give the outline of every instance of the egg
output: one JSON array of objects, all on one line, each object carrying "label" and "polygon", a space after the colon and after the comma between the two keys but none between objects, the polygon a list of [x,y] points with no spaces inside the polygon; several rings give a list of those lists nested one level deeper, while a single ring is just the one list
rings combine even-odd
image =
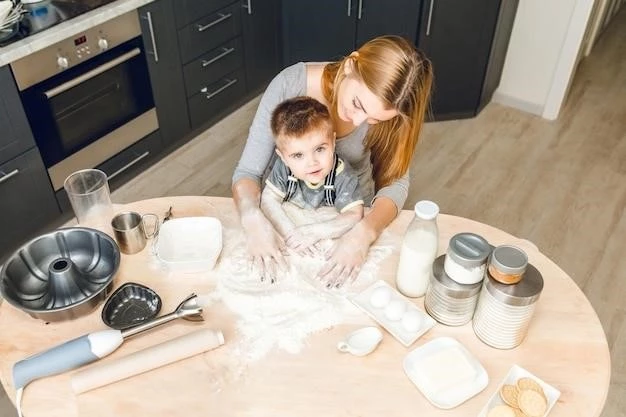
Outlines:
[{"label": "egg", "polygon": [[378,308],[382,308],[386,306],[389,302],[391,298],[391,290],[386,287],[382,286],[373,290],[370,297],[370,303],[373,307]]},{"label": "egg", "polygon": [[414,310],[410,310],[405,313],[402,318],[402,325],[405,330],[409,332],[415,332],[419,329],[421,324],[421,320],[420,316],[418,312]]},{"label": "egg", "polygon": [[389,320],[394,321],[400,320],[404,313],[406,309],[406,302],[402,300],[394,300],[389,303],[385,309],[385,315]]}]

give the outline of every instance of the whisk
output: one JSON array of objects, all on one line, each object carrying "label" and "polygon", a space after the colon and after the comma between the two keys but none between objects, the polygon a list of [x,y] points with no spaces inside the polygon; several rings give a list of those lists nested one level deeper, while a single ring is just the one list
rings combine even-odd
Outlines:
[{"label": "whisk", "polygon": [[0,24],[0,31],[12,30],[14,25],[21,20],[23,14],[27,13],[22,4],[18,2],[13,1],[14,5],[12,9],[6,17]]}]

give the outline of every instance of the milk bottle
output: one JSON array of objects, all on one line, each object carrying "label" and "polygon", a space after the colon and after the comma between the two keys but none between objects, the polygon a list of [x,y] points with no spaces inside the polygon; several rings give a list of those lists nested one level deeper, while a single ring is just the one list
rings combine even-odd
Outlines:
[{"label": "milk bottle", "polygon": [[432,271],[433,263],[437,255],[438,245],[438,230],[436,219],[439,212],[439,206],[431,201],[423,200],[414,205],[415,216],[409,225],[403,240],[396,280],[397,289],[403,294],[409,297],[420,297],[425,294]]}]

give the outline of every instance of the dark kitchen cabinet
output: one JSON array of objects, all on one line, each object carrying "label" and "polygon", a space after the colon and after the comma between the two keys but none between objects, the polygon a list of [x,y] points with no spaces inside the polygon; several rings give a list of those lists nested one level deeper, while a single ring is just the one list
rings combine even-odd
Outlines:
[{"label": "dark kitchen cabinet", "polygon": [[432,119],[439,120],[473,117],[488,103],[499,83],[505,56],[517,7],[518,0],[478,0],[469,2],[461,0],[424,0],[422,16],[418,38],[418,45],[432,61],[435,75],[433,94],[431,99]]},{"label": "dark kitchen cabinet", "polygon": [[11,159],[35,145],[34,139],[30,130],[11,72],[8,66],[5,66],[0,69],[0,125],[1,129],[0,140],[0,164]]},{"label": "dark kitchen cabinet", "polygon": [[281,60],[280,50],[281,46],[280,13],[280,0],[243,0],[242,7],[242,28],[244,47],[246,80],[249,91],[254,92],[259,90],[280,71]]},{"label": "dark kitchen cabinet", "polygon": [[411,40],[415,39],[418,29],[422,0],[321,0],[314,2],[303,2],[296,0],[282,0],[283,48],[284,64],[289,65],[299,61],[321,61],[338,60],[374,37],[387,34],[399,35]]},{"label": "dark kitchen cabinet", "polygon": [[139,15],[149,72],[162,140],[166,147],[184,137],[191,129],[185,92],[185,88],[178,41],[178,33],[174,17],[175,9],[174,0],[158,0],[139,8]]}]

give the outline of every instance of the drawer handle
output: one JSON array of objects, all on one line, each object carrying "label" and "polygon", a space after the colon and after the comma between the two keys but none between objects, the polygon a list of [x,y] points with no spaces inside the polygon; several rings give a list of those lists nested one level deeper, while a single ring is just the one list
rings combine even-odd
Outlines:
[{"label": "drawer handle", "polygon": [[110,175],[108,175],[108,180],[111,180],[137,163],[148,156],[151,152],[147,151],[142,154],[125,165]]},{"label": "drawer handle", "polygon": [[151,40],[152,46],[152,52],[147,51],[148,54],[152,54],[155,62],[158,62],[159,58],[158,59],[158,54],[155,37],[153,23],[152,19],[151,12],[146,12],[146,17],[142,16],[142,18],[146,19],[148,23],[149,32]]},{"label": "drawer handle", "polygon": [[227,48],[223,47],[221,53],[214,57],[209,60],[203,60],[202,62],[202,66],[203,68],[208,66],[228,55],[235,51],[235,48]]},{"label": "drawer handle", "polygon": [[[233,85],[239,81],[236,79],[231,79],[233,80],[224,79],[228,82],[226,84],[214,91],[207,94],[206,95],[206,99],[210,99],[222,92]],[[205,87],[201,89],[202,94],[203,93],[207,93],[208,89]]]},{"label": "drawer handle", "polygon": [[1,178],[0,176],[0,184],[19,174],[19,170],[18,169],[14,169],[14,170],[7,174],[5,174],[4,173],[0,171],[1,174],[4,174]]},{"label": "drawer handle", "polygon": [[197,27],[198,32],[202,32],[219,23],[223,21],[232,17],[232,13],[224,14],[220,13],[218,14],[220,17],[212,22],[207,24],[203,26],[198,24]]}]

